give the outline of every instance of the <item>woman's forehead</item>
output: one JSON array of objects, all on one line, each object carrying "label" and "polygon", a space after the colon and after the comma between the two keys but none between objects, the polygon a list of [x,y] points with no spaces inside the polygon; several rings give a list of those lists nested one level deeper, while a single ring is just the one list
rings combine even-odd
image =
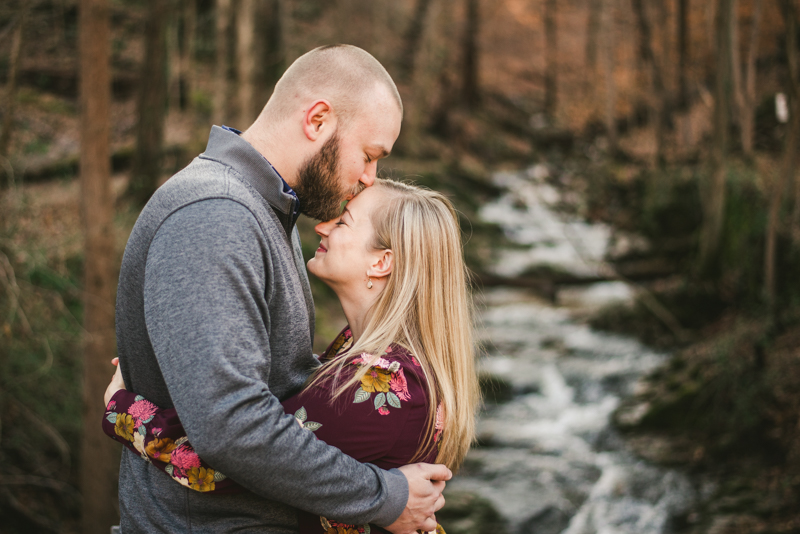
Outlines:
[{"label": "woman's forehead", "polygon": [[345,211],[349,211],[351,215],[357,218],[359,214],[368,212],[381,203],[384,199],[384,192],[380,186],[372,186],[366,188],[349,201],[345,207]]}]

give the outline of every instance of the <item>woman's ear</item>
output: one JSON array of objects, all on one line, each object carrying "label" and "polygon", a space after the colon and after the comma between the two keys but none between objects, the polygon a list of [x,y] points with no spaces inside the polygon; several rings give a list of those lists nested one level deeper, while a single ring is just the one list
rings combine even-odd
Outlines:
[{"label": "woman's ear", "polygon": [[390,249],[386,249],[375,254],[373,263],[370,267],[367,274],[373,278],[382,278],[387,276],[392,272],[393,264],[393,253]]}]

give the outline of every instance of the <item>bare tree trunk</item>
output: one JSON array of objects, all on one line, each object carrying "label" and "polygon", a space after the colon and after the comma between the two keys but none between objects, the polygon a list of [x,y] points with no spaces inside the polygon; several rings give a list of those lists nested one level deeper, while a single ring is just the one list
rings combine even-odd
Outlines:
[{"label": "bare tree trunk", "polygon": [[465,105],[471,108],[477,106],[480,101],[480,96],[478,76],[479,67],[478,50],[477,44],[480,27],[479,0],[466,0],[466,22],[463,40],[463,58],[462,97]]},{"label": "bare tree trunk", "polygon": [[616,113],[616,82],[614,78],[615,68],[615,46],[614,37],[616,33],[614,10],[615,0],[601,0],[602,24],[601,34],[602,62],[605,90],[605,123],[609,144],[609,153],[616,154],[618,149],[617,140]]},{"label": "bare tree trunk", "polygon": [[145,55],[141,70],[137,111],[139,118],[137,129],[137,142],[133,160],[128,194],[141,204],[145,204],[158,186],[161,174],[164,122],[167,109],[167,28],[172,11],[172,0],[148,0],[148,12],[145,31]]},{"label": "bare tree trunk", "polygon": [[238,128],[244,129],[252,123],[256,116],[255,107],[255,81],[256,73],[255,26],[257,0],[241,0],[236,16],[236,53],[237,69],[238,101],[239,107]]},{"label": "bare tree trunk", "polygon": [[558,44],[557,9],[557,0],[545,0],[543,20],[544,21],[545,47],[545,74],[544,78],[545,92],[544,110],[547,117],[551,122],[555,119],[557,107]]},{"label": "bare tree trunk", "polygon": [[678,104],[680,109],[686,109],[689,104],[687,73],[690,61],[689,50],[689,0],[678,0],[678,11],[676,19],[678,27],[677,32],[678,62],[677,72],[678,76]]},{"label": "bare tree trunk", "polygon": [[110,44],[110,21],[107,0],[81,0],[79,18],[81,132],[80,165],[83,224],[85,239],[84,298],[83,425],[81,449],[82,534],[108,534],[111,526],[118,523],[116,482],[118,469],[118,446],[104,435],[99,424],[104,413],[102,400],[112,369],[109,363],[115,352],[114,311],[115,278],[114,273],[114,245],[112,229],[112,215],[113,205],[110,184],[111,167],[110,152],[110,111],[111,87],[109,54]]},{"label": "bare tree trunk", "polygon": [[431,0],[417,0],[412,18],[404,36],[404,43],[401,50],[401,54],[398,60],[398,65],[401,78],[409,81],[413,76],[416,57],[420,46],[425,25],[426,18],[431,4]]},{"label": "bare tree trunk", "polygon": [[717,265],[723,229],[726,198],[726,165],[728,146],[728,130],[730,110],[731,74],[732,55],[730,34],[733,21],[734,0],[718,0],[716,38],[717,36],[717,68],[715,86],[713,138],[710,157],[710,183],[704,196],[704,217],[700,243],[699,268],[701,275],[708,276]]},{"label": "bare tree trunk", "polygon": [[[770,310],[774,312],[776,303],[776,288],[775,271],[777,244],[777,236],[781,209],[787,186],[792,183],[796,170],[798,146],[800,142],[800,88],[800,77],[797,53],[797,25],[796,14],[791,0],[783,0],[782,5],[786,22],[786,39],[788,68],[791,88],[789,89],[790,119],[789,127],[785,141],[783,159],[779,176],[773,181],[768,216],[764,262],[764,293]],[[800,228],[799,201],[800,187],[795,194],[792,218],[792,234],[793,244],[795,247],[800,239]]]},{"label": "bare tree trunk", "polygon": [[748,157],[752,156],[753,150],[753,143],[756,100],[756,66],[760,28],[762,16],[762,0],[753,0],[753,14],[751,30],[747,48],[747,56],[743,73],[735,86],[737,101],[741,143],[743,152]]},{"label": "bare tree trunk", "polygon": [[589,12],[587,20],[586,43],[585,49],[586,63],[587,67],[593,71],[597,63],[597,54],[598,34],[600,30],[603,5],[603,0],[590,0]]},{"label": "bare tree trunk", "polygon": [[167,71],[167,89],[168,109],[177,110],[182,109],[181,102],[182,98],[181,91],[181,81],[182,71],[180,41],[180,28],[181,24],[180,15],[180,6],[181,0],[175,0],[176,5],[175,16],[171,18],[166,29],[166,52],[167,60],[165,64]]},{"label": "bare tree trunk", "polygon": [[254,97],[254,110],[260,111],[260,107],[266,102],[266,98],[270,93],[275,83],[279,80],[286,68],[285,30],[282,25],[286,20],[288,14],[283,14],[283,0],[272,0],[257,6],[257,20],[263,21],[261,25],[266,26],[266,31],[259,31],[256,36],[256,63],[261,65],[260,76],[256,75],[260,82]]},{"label": "bare tree trunk", "polygon": [[21,6],[18,16],[19,18],[13,31],[9,61],[8,77],[5,94],[5,112],[0,133],[0,157],[6,157],[8,153],[8,149],[11,137],[16,100],[17,79],[21,54],[24,28],[27,21],[29,2],[28,0],[24,0]]},{"label": "bare tree trunk", "polygon": [[648,72],[652,94],[649,99],[652,113],[655,122],[654,127],[656,139],[656,161],[660,166],[664,161],[664,153],[666,122],[666,93],[662,74],[654,54],[652,46],[652,29],[644,7],[643,0],[632,0],[632,5],[639,28],[639,56]]},{"label": "bare tree trunk", "polygon": [[231,21],[231,0],[216,0],[216,28],[215,43],[216,47],[215,68],[215,85],[213,103],[214,111],[213,124],[221,125],[228,120],[230,111],[228,107],[228,89],[229,55],[230,51],[229,44],[229,32]]},{"label": "bare tree trunk", "polygon": [[182,44],[180,60],[181,79],[180,77],[182,100],[182,109],[191,110],[193,103],[194,79],[193,81],[197,12],[197,5],[196,0],[183,0],[184,4],[183,9],[183,27]]}]

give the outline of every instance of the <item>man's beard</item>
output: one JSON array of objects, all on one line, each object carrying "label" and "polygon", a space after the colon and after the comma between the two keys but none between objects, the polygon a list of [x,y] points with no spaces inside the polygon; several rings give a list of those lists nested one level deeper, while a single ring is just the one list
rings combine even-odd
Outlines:
[{"label": "man's beard", "polygon": [[334,133],[332,137],[324,143],[319,152],[307,160],[299,170],[299,181],[294,189],[300,201],[300,211],[307,216],[320,221],[327,221],[338,217],[341,212],[341,204],[349,194],[354,195],[363,190],[364,185],[359,181],[352,191],[344,191],[340,184],[339,169],[339,156],[340,140],[338,134]]}]

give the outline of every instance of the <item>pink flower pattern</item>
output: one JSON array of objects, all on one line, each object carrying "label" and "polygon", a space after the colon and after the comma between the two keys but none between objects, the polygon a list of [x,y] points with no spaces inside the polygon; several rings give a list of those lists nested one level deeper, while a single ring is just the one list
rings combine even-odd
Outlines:
[{"label": "pink flower pattern", "polygon": [[402,367],[394,375],[390,382],[390,387],[392,391],[396,393],[398,398],[403,401],[409,401],[411,398],[410,394],[408,390],[408,385]]},{"label": "pink flower pattern", "polygon": [[201,467],[201,462],[199,457],[189,443],[184,443],[176,448],[171,454],[170,463],[176,467],[176,470],[180,470],[179,476],[194,467]]},{"label": "pink flower pattern", "polygon": [[157,411],[157,407],[147,400],[140,400],[133,403],[128,410],[128,413],[135,419],[135,426],[137,426],[149,418],[155,415]]},{"label": "pink flower pattern", "polygon": [[384,406],[381,406],[378,410],[379,414],[382,415],[387,415],[391,412]]},{"label": "pink flower pattern", "polygon": [[438,442],[439,439],[443,431],[445,422],[444,408],[442,402],[440,402],[437,408],[436,415],[435,429],[436,431],[434,438],[434,442]]}]

